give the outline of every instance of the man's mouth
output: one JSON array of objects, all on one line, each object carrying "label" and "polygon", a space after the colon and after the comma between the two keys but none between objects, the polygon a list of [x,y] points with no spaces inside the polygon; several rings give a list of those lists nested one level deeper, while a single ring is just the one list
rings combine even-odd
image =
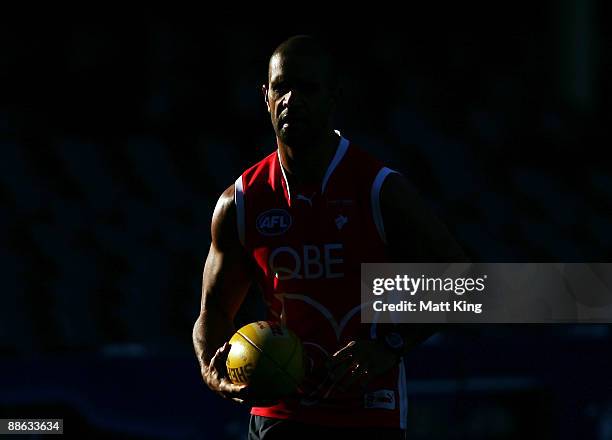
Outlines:
[{"label": "man's mouth", "polygon": [[303,122],[304,119],[302,115],[295,113],[285,113],[285,114],[281,116],[280,121],[281,125],[284,125],[285,123],[292,124],[296,123]]},{"label": "man's mouth", "polygon": [[280,123],[280,127],[283,128],[287,126],[295,125],[299,125],[303,123],[304,119],[300,117],[293,115],[289,115],[281,118]]}]

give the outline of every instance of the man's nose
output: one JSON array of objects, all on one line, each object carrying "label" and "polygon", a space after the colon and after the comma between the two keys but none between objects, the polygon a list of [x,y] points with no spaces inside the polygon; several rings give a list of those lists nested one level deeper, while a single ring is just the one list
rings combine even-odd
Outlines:
[{"label": "man's nose", "polygon": [[292,101],[292,97],[294,96],[294,92],[291,90],[286,93],[283,98],[283,106],[286,107],[288,106],[290,101]]},{"label": "man's nose", "polygon": [[290,106],[290,105],[293,106],[300,103],[301,99],[300,93],[295,90],[291,90],[287,92],[283,98],[283,106],[286,108]]}]

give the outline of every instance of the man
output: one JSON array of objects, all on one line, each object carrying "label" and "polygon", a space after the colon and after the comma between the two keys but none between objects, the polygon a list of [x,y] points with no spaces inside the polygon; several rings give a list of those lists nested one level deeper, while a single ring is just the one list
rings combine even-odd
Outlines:
[{"label": "man", "polygon": [[[278,150],[244,172],[220,197],[212,218],[212,244],[204,267],[201,312],[193,330],[194,345],[205,383],[221,396],[252,406],[249,439],[310,438],[316,435],[348,435],[352,437],[402,438],[406,422],[405,378],[402,355],[431,334],[431,329],[423,326],[408,326],[392,329],[360,323],[360,262],[461,261],[465,258],[444,227],[433,217],[404,178],[372,158],[333,129],[332,116],[340,95],[337,72],[332,56],[310,36],[296,36],[282,43],[270,57],[268,83],[261,87],[276,135]],[[230,346],[226,343],[235,331],[233,320],[252,282],[257,282],[263,290],[269,319],[283,322],[303,340],[310,367],[300,393],[277,402],[260,402],[247,387],[231,384],[224,368]]]}]

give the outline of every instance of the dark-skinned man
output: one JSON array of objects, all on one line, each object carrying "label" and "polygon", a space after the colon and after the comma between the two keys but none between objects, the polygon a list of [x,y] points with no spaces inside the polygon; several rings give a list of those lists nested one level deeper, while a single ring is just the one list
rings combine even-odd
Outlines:
[{"label": "dark-skinned man", "polygon": [[[212,216],[212,242],[203,273],[201,312],[193,331],[194,345],[205,383],[223,397],[252,406],[249,439],[312,438],[316,436],[347,435],[353,438],[402,438],[406,424],[406,392],[403,355],[433,333],[429,326],[404,325],[392,327],[360,323],[360,262],[465,261],[465,257],[444,226],[434,217],[403,176],[389,169],[334,130],[332,119],[340,94],[338,75],[332,55],[310,36],[295,36],[280,44],[269,60],[268,83],[261,87],[276,136],[277,150],[245,171],[221,196]],[[251,284],[256,282],[263,292],[269,319],[284,323],[302,339],[310,367],[300,393],[274,402],[262,402],[245,386],[232,385],[224,368],[230,346],[226,343],[235,331],[233,320]],[[284,222],[266,223],[260,220],[271,214],[282,217]]]}]

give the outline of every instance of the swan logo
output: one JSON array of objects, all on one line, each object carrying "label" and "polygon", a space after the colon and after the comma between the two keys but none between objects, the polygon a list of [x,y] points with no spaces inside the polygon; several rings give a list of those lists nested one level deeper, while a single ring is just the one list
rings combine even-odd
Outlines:
[{"label": "swan logo", "polygon": [[[338,321],[327,307],[309,296],[301,294],[289,293],[279,293],[274,295],[281,302],[283,319],[287,318],[285,310],[285,304],[287,300],[294,301],[300,301],[312,307],[320,313],[330,325],[339,343],[344,330],[354,316],[362,310],[362,308],[367,307],[369,304],[359,304],[351,309]],[[324,352],[329,358],[330,354],[320,346],[318,348]]]},{"label": "swan logo", "polygon": [[292,223],[292,219],[289,213],[282,209],[272,209],[262,213],[257,217],[256,224],[257,229],[262,235],[269,236],[276,236],[285,233],[290,227]]}]

